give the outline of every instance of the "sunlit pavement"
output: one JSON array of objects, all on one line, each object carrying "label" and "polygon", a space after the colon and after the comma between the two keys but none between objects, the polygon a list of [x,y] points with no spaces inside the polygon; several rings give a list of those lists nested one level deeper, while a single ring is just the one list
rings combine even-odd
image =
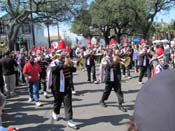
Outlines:
[{"label": "sunlit pavement", "polygon": [[[73,106],[74,120],[80,128],[79,130],[84,131],[107,131],[105,130],[112,131],[126,131],[128,127],[127,123],[132,115],[133,114],[135,98],[141,86],[137,83],[138,78],[138,74],[135,74],[132,70],[132,79],[126,79],[126,78],[122,80],[122,89],[124,93],[125,102],[124,107],[129,111],[123,112],[118,109],[117,97],[113,91],[106,102],[109,107],[105,108],[99,105],[99,101],[102,95],[104,87],[104,83],[100,84],[88,83],[87,78],[86,71],[79,71],[74,74],[74,78],[75,88],[77,92],[77,95],[73,95]],[[34,102],[28,104],[28,98],[27,91],[25,86],[17,87],[17,96],[13,98],[9,98],[5,109],[5,113],[3,116],[3,125],[7,127],[16,127],[20,128],[20,131],[69,131],[74,130],[67,127],[67,122],[66,122],[64,113],[64,109],[62,107],[60,117],[58,121],[54,121],[51,117],[52,110],[53,106],[53,99],[52,95],[49,89],[49,97],[47,100],[41,93],[40,98],[42,105],[41,107],[36,107]],[[146,80],[146,78],[143,79]]]}]

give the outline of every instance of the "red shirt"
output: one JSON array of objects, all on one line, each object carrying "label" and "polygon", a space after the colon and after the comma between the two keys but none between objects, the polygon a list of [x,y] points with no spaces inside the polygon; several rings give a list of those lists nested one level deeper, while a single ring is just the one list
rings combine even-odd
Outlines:
[{"label": "red shirt", "polygon": [[29,62],[31,61],[27,62],[24,66],[23,70],[23,74],[27,74],[32,77],[30,80],[32,82],[39,80],[39,72],[41,72],[41,66],[40,68],[39,64],[35,63],[33,65]]},{"label": "red shirt", "polygon": [[163,54],[164,54],[164,50],[162,48],[158,48],[156,51],[156,54],[159,56]]}]

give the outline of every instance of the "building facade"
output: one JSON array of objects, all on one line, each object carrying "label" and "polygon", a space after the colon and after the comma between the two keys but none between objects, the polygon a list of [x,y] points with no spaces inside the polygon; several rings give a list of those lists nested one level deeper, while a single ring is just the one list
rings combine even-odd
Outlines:
[{"label": "building facade", "polygon": [[[43,25],[40,23],[33,23],[33,28],[34,38],[33,40],[32,28],[32,24],[31,22],[27,22],[23,24],[20,29],[18,33],[18,36],[16,40],[16,43],[14,43],[14,48],[15,50],[19,50],[20,46],[22,45],[28,50],[33,48],[35,44],[35,47],[40,46],[44,46],[48,47],[49,46],[47,38],[45,38],[44,33],[44,25]],[[5,22],[8,16],[9,15],[5,15],[0,18],[0,41],[1,41],[5,40],[8,41],[8,35],[9,25],[5,24],[7,23]]]}]

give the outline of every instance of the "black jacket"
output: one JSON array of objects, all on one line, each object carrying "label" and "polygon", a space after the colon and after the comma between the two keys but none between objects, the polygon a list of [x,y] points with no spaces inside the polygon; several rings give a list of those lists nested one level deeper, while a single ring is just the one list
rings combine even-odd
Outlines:
[{"label": "black jacket", "polygon": [[52,85],[53,91],[58,91],[59,93],[60,87],[60,72],[63,68],[63,63],[59,62],[61,63],[57,64],[55,65],[57,66],[51,67],[52,75]]},{"label": "black jacket", "polygon": [[[86,54],[88,55],[85,56],[85,65],[87,66],[91,66],[95,65],[95,55]],[[90,57],[90,65],[87,65],[87,61]]]},{"label": "black jacket", "polygon": [[108,62],[105,68],[105,82],[111,81],[110,80],[110,70],[113,69],[114,73],[114,81],[116,82],[120,82],[121,78],[121,74],[120,63],[118,62],[112,62],[110,63]]},{"label": "black jacket", "polygon": [[[148,66],[149,65],[149,61],[148,57],[149,57],[147,53],[142,53],[141,55],[140,53],[139,60],[139,64],[137,65],[142,66]],[[144,65],[144,58],[146,58],[146,65]]]},{"label": "black jacket", "polygon": [[2,66],[0,62],[0,87],[1,89],[4,85],[3,75],[2,70]]},{"label": "black jacket", "polygon": [[3,57],[0,61],[0,62],[2,65],[2,69],[3,75],[10,75],[15,74],[14,67],[16,66],[17,68],[18,65],[16,61],[14,59],[7,56],[5,57]]}]

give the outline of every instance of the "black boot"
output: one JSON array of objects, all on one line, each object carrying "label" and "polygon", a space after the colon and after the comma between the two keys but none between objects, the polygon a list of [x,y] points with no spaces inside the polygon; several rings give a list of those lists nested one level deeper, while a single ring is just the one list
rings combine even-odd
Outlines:
[{"label": "black boot", "polygon": [[101,100],[99,103],[102,107],[107,107],[107,106],[104,101]]},{"label": "black boot", "polygon": [[119,108],[118,106],[119,110],[121,110],[123,112],[127,112],[127,110],[121,105],[123,104],[119,104]]}]

